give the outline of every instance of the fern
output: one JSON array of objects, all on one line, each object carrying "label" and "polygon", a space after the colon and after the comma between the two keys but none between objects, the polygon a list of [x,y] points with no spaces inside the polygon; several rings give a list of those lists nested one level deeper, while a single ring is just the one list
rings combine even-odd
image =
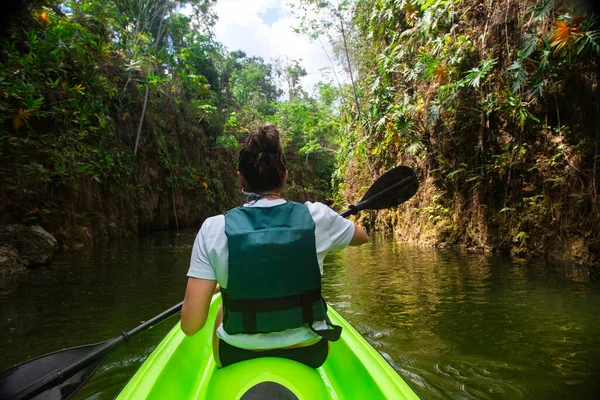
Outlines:
[{"label": "fern", "polygon": [[489,72],[493,68],[497,62],[497,58],[489,60],[484,60],[480,62],[477,68],[474,68],[468,71],[466,76],[463,81],[466,84],[473,87],[478,88]]},{"label": "fern", "polygon": [[578,43],[577,54],[586,53],[589,49],[593,53],[600,54],[600,31],[596,30],[597,31],[589,31],[585,32],[582,36],[578,38],[576,42]]},{"label": "fern", "polygon": [[456,176],[462,172],[466,171],[465,170],[464,168],[459,168],[455,170],[454,170],[447,174],[447,178],[452,179]]},{"label": "fern", "polygon": [[552,9],[554,6],[555,0],[545,0],[537,3],[530,7],[527,11],[533,13],[534,21],[538,22],[545,18],[549,17]]},{"label": "fern", "polygon": [[530,95],[534,97],[542,97],[544,92],[544,88],[546,87],[548,83],[548,79],[543,79],[532,86],[530,90]]},{"label": "fern", "polygon": [[523,86],[527,79],[526,72],[523,67],[520,61],[516,60],[511,64],[507,70],[507,73],[511,76],[513,80],[512,91],[515,92],[519,92]]},{"label": "fern", "polygon": [[422,142],[420,137],[416,137],[406,148],[406,152],[410,155],[416,156],[417,155],[423,150],[425,146]]},{"label": "fern", "polygon": [[526,36],[524,44],[522,48],[520,49],[519,54],[519,59],[522,61],[527,58],[531,56],[532,53],[536,50],[538,41],[538,37],[534,34],[530,34]]}]

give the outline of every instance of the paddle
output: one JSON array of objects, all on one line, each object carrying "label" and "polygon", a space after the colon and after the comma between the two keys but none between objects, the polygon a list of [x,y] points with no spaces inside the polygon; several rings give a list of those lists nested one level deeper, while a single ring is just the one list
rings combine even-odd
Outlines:
[{"label": "paddle", "polygon": [[349,207],[349,209],[339,214],[343,217],[356,214],[362,210],[368,209],[375,210],[395,207],[413,197],[417,191],[419,184],[416,176],[414,172],[411,168],[404,166],[398,166],[388,171],[376,180],[358,203]]},{"label": "paddle", "polygon": [[[157,316],[128,332],[122,332],[120,336],[100,343],[66,349],[44,355],[26,362],[7,370],[0,374],[0,399],[18,400],[35,398],[44,399],[67,399],[77,392],[102,364],[109,354],[129,341],[131,337],[160,322],[180,311],[183,303],[179,303]],[[361,210],[390,208],[398,205],[410,199],[416,192],[418,188],[418,183],[415,173],[409,167],[399,166],[387,172],[377,179],[359,202],[340,215],[344,217],[355,214]]]},{"label": "paddle", "polygon": [[67,399],[77,392],[96,371],[104,361],[110,353],[130,341],[133,336],[164,320],[180,311],[183,301],[128,332],[121,332],[120,336],[111,339],[100,343],[70,348],[47,354],[25,362],[3,372],[0,376],[0,399],[7,400],[30,399],[35,397],[41,399]]}]

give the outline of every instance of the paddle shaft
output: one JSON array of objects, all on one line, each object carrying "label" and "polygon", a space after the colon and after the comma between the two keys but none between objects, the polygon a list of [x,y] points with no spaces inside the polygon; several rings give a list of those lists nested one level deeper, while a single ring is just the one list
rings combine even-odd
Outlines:
[{"label": "paddle shaft", "polygon": [[345,211],[340,214],[341,216],[345,218],[351,215],[357,214],[360,211],[368,208],[370,204],[371,204],[392,192],[412,181],[414,181],[414,177],[409,176],[396,183],[393,184],[384,190],[366,200],[360,202],[355,205],[351,206]]},{"label": "paddle shaft", "polygon": [[161,322],[165,319],[175,314],[181,310],[183,302],[181,302],[174,306],[173,306],[167,310],[142,324],[128,332],[127,331],[127,336],[132,337],[136,335],[147,328],[157,323]]},{"label": "paddle shaft", "polygon": [[120,336],[114,338],[106,341],[98,345],[96,349],[78,361],[64,368],[47,375],[42,379],[33,382],[11,398],[13,399],[30,398],[44,391],[62,381],[69,378],[75,373],[96,361],[106,356],[124,344],[129,342],[131,338],[148,328],[168,318],[181,310],[183,302],[172,307],[128,332],[122,332]]}]

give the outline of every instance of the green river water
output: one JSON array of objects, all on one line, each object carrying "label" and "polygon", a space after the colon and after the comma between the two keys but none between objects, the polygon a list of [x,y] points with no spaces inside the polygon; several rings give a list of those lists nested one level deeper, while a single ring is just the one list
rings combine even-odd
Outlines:
[{"label": "green river water", "polygon": [[[324,278],[324,296],[390,363],[423,399],[600,399],[600,274],[585,268],[426,248],[397,243],[390,238],[378,237],[367,245],[331,254],[326,260]],[[29,271],[24,275],[6,278],[0,284],[0,370],[30,358],[62,348],[101,341],[117,335],[121,329],[128,330],[182,300],[194,232],[156,234],[59,255],[50,266]],[[176,321],[175,317],[137,337],[129,346],[114,353],[76,397],[80,399],[112,399]]]}]

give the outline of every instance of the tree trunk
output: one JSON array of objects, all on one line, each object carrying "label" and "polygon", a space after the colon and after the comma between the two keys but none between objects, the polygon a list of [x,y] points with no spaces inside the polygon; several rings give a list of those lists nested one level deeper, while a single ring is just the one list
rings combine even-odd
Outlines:
[{"label": "tree trunk", "polygon": [[340,21],[340,26],[344,45],[344,49],[348,66],[348,69],[352,86],[356,105],[357,109],[357,120],[360,120],[361,111],[357,93],[356,85],[354,79],[350,60],[347,43],[343,20],[341,14],[338,14]]},{"label": "tree trunk", "polygon": [[[138,145],[139,147],[139,141],[145,117],[145,112],[146,112],[149,94],[149,87],[147,82],[145,90],[145,94],[141,117],[138,126],[135,145],[134,150],[134,154],[137,155]],[[164,2],[161,8],[160,15],[160,22],[158,31],[157,36],[154,41],[153,47],[153,51],[156,51],[162,35],[164,32],[164,27],[163,23],[167,12],[166,2]],[[156,12],[151,18],[149,25],[150,27],[156,15]],[[149,70],[152,71],[152,66]]]},{"label": "tree trunk", "polygon": [[345,96],[341,96],[341,93],[343,93],[343,89],[335,69],[335,66],[329,54],[319,36],[318,38],[320,45],[327,57],[331,66],[332,71],[337,84],[340,91],[340,96],[341,100],[344,105],[346,104]]},{"label": "tree trunk", "polygon": [[145,96],[143,105],[142,112],[138,126],[135,144],[134,150],[134,154],[137,155],[138,147],[144,119],[148,101],[149,93],[149,86],[146,86],[145,91]]}]

